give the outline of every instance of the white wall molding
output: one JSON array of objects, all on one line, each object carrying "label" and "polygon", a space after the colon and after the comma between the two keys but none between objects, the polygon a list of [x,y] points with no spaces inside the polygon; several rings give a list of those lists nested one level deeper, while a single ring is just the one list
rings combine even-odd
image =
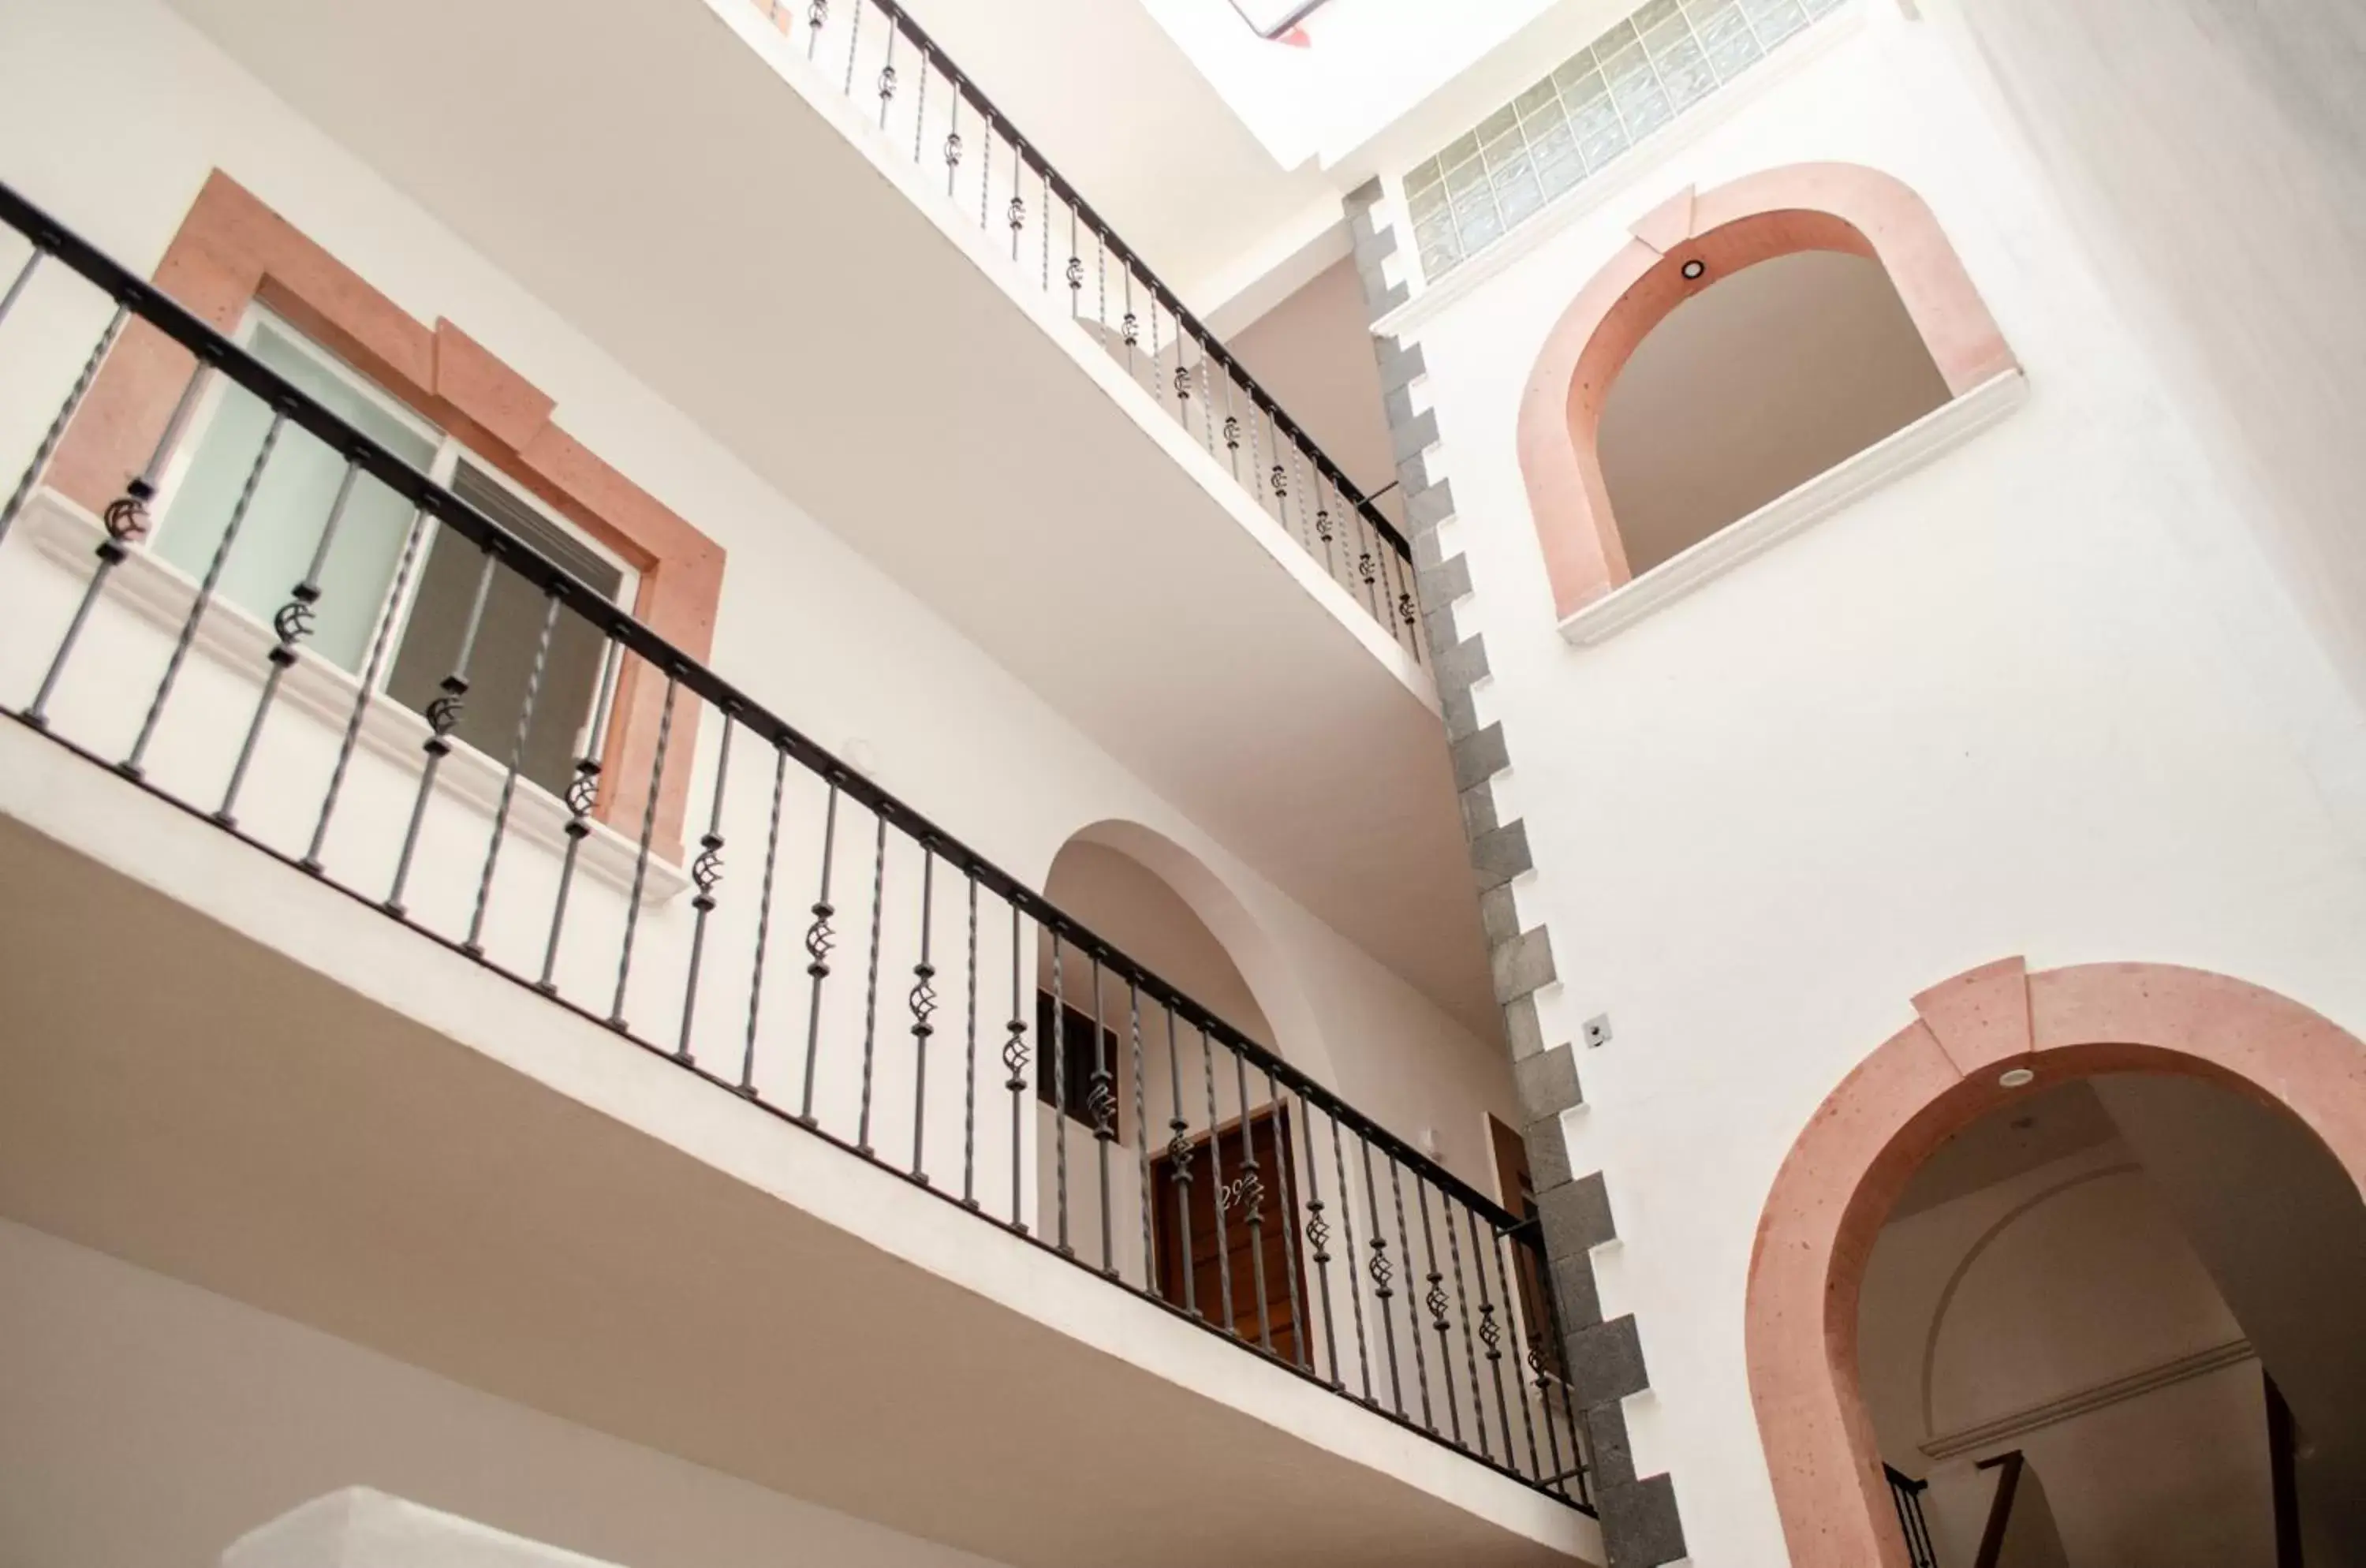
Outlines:
[{"label": "white wall molding", "polygon": [[2256,1353],[2248,1339],[2237,1338],[2103,1382],[2068,1393],[2055,1399],[1980,1424],[1937,1436],[1921,1445],[1921,1452],[1934,1461],[1987,1448],[2256,1358]]},{"label": "white wall molding", "polygon": [[1560,620],[1562,637],[1581,647],[1600,643],[1842,508],[1923,467],[1993,424],[2027,400],[2027,377],[2016,368],[1995,377]]}]

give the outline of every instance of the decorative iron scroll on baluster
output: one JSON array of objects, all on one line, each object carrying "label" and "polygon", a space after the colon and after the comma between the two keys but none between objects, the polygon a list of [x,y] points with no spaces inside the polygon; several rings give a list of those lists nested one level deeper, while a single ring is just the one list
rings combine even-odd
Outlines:
[{"label": "decorative iron scroll on baluster", "polygon": [[696,1016],[698,989],[709,919],[718,903],[715,893],[723,877],[726,840],[722,826],[733,739],[738,727],[736,707],[726,706],[722,713],[723,727],[707,829],[700,837],[698,852],[690,866],[690,878],[696,891],[693,899],[693,920],[676,1058],[686,1063],[693,1059],[692,1043]]},{"label": "decorative iron scroll on baluster", "polygon": [[925,1104],[929,1043],[935,1032],[932,1020],[940,1003],[932,983],[939,971],[931,962],[933,870],[936,856],[933,845],[925,840],[921,845],[923,863],[919,956],[911,972],[915,980],[906,998],[912,1020],[910,1030],[915,1050],[914,1142],[910,1174],[924,1186],[930,1184],[924,1159]]}]

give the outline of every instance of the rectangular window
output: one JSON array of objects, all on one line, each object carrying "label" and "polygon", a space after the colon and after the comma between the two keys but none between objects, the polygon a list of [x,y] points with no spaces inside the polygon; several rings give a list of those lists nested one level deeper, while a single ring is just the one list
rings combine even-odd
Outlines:
[{"label": "rectangular window", "polygon": [[[396,581],[413,509],[402,497],[366,476],[356,480],[321,566],[315,626],[305,646],[351,674],[363,674],[381,616],[392,615],[394,629],[377,676],[380,692],[422,715],[452,671],[476,598],[486,556],[469,541],[436,525],[405,585]],[[240,334],[250,353],[316,400],[600,593],[628,605],[637,579],[631,570],[460,445],[270,311],[254,307]],[[220,578],[220,596],[266,621],[287,601],[317,553],[344,472],[344,459],[305,433],[283,429]],[[223,536],[271,420],[261,400],[219,378],[171,469],[154,552],[192,577],[202,576]],[[456,738],[507,764],[547,612],[546,598],[515,573],[496,567],[487,592],[467,675],[468,688]],[[576,751],[593,720],[605,639],[579,615],[562,611],[554,624],[520,773],[555,793],[565,788]]]}]

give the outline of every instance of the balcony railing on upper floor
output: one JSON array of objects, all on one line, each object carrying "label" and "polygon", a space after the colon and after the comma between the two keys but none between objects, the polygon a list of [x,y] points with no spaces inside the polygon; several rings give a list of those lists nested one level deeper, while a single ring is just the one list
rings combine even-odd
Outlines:
[{"label": "balcony railing on upper floor", "polygon": [[[32,457],[0,512],[0,713],[464,957],[975,1215],[995,1244],[1044,1247],[1190,1324],[1550,1495],[1584,1507],[1587,1493],[1534,1221],[1515,1216],[1229,1025],[640,623],[551,552],[421,470],[2,186],[0,220],[31,246],[0,299],[0,407],[17,413]],[[96,519],[44,483],[112,355],[172,375],[180,410],[144,468]],[[199,506],[200,570],[147,547],[152,509],[197,418],[238,436],[217,486],[183,486],[163,517],[168,535]],[[426,649],[434,682],[387,686],[388,665]],[[322,629],[342,615],[351,648],[334,654]],[[310,488],[277,482],[288,465],[310,462]],[[351,567],[366,544],[380,577]]]},{"label": "balcony railing on upper floor", "polygon": [[823,88],[875,109],[875,124],[891,155],[923,169],[942,164],[944,199],[960,221],[997,239],[1007,232],[1008,265],[1018,280],[1066,301],[1069,315],[1198,443],[1226,468],[1244,492],[1417,661],[1422,658],[1419,613],[1411,550],[1403,536],[960,68],[893,0],[746,0],[801,52]]}]

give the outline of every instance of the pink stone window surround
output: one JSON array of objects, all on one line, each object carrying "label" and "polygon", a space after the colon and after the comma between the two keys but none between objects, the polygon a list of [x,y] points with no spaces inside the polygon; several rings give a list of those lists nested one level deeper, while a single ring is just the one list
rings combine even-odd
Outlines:
[{"label": "pink stone window surround", "polygon": [[1821,249],[1865,257],[1883,265],[1954,399],[2018,367],[2016,361],[1928,206],[1904,183],[1873,169],[1844,164],[1810,164],[1768,169],[1703,194],[1687,188],[1632,225],[1630,241],[1583,286],[1548,334],[1524,391],[1517,430],[1519,457],[1559,617],[1563,619],[1621,587],[1634,576],[1613,513],[1596,446],[1602,416],[1613,383],[1644,339],[1683,302],[1759,261]]},{"label": "pink stone window surround", "polygon": [[[1780,1168],[1757,1229],[1745,1303],[1745,1337],[1750,1388],[1793,1568],[1909,1568],[1856,1371],[1857,1306],[1873,1244],[1907,1180],[1940,1143],[1992,1111],[2069,1077],[2124,1071],[2164,1072],[2205,1079],[2284,1111],[2320,1141],[2366,1192],[2366,1043],[2295,1002],[2227,976],[2180,967],[2135,964],[2089,964],[2033,974],[2018,957],[1972,969],[1912,998],[1918,1019],[1865,1057],[1814,1112]],[[2000,1079],[2014,1068],[2034,1072],[2034,1083],[2009,1089]]]}]

